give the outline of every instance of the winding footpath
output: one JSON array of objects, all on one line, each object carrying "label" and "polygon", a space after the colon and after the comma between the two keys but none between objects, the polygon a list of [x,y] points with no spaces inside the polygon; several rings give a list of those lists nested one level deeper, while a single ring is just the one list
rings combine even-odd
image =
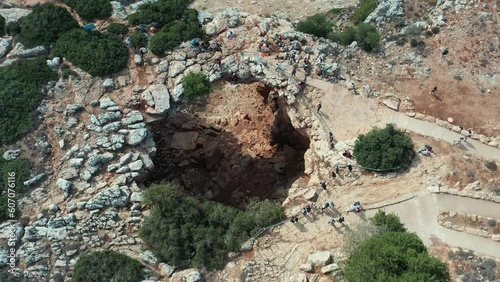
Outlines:
[{"label": "winding footpath", "polygon": [[[500,242],[493,241],[492,239],[478,236],[465,232],[460,232],[446,228],[438,224],[437,219],[440,211],[452,211],[460,213],[472,214],[500,219],[500,204],[492,202],[445,194],[427,194],[410,199],[410,200],[382,208],[388,212],[392,212],[396,213],[409,231],[414,232],[423,240],[426,245],[432,245],[431,238],[436,237],[450,246],[454,247],[458,247],[471,250],[475,252],[500,259]],[[366,212],[368,216],[373,216],[377,210],[371,210]]]}]

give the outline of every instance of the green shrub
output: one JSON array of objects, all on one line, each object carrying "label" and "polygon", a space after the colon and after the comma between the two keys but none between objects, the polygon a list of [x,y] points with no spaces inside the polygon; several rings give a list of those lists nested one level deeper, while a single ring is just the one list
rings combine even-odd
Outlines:
[{"label": "green shrub", "polygon": [[49,45],[54,42],[64,33],[72,29],[80,27],[74,18],[64,8],[47,3],[37,7],[28,15],[23,19],[21,29],[20,40],[25,46],[29,48],[41,45]]},{"label": "green shrub", "polygon": [[6,26],[6,21],[4,17],[0,15],[0,36],[3,36],[5,34]]},{"label": "green shrub", "polygon": [[351,18],[355,24],[357,24],[361,23],[374,11],[377,6],[377,4],[376,0],[361,0],[358,6],[353,13]]},{"label": "green shrub", "polygon": [[407,230],[406,229],[402,223],[397,215],[393,213],[386,214],[384,210],[378,210],[376,214],[369,220],[383,232],[404,232]]},{"label": "green shrub", "polygon": [[337,15],[341,14],[343,10],[342,8],[333,8],[329,10],[328,13],[328,14]]},{"label": "green shrub", "polygon": [[213,90],[205,74],[201,73],[196,73],[190,72],[184,79],[182,83],[184,89],[184,93],[186,97],[190,99],[194,98],[198,96],[209,94]]},{"label": "green shrub", "polygon": [[15,36],[19,34],[20,34],[21,30],[21,26],[18,22],[12,21],[6,25],[6,33],[11,36]]},{"label": "green shrub", "polygon": [[413,142],[412,142],[411,138],[400,131],[395,129],[390,123],[383,129],[375,128],[365,135],[360,135],[356,141],[353,152],[357,162],[363,167],[374,169],[379,169],[383,170],[388,169],[403,168],[409,166],[412,160],[415,155]]},{"label": "green shrub", "polygon": [[77,76],[77,73],[73,70],[69,68],[66,68],[61,70],[61,77],[65,79],[67,79],[71,76]]},{"label": "green shrub", "polygon": [[123,36],[127,34],[128,32],[128,28],[126,25],[118,23],[112,23],[107,26],[107,30],[108,32],[116,35]]},{"label": "green shrub", "polygon": [[183,16],[186,15],[186,11],[191,1],[175,0],[159,0],[158,2],[141,5],[136,13],[129,15],[128,19],[130,23],[134,25],[145,24],[154,24],[158,26],[156,27],[161,27],[172,21],[182,19]]},{"label": "green shrub", "polygon": [[299,22],[297,25],[296,30],[301,32],[310,34],[314,35],[318,37],[322,37],[326,38],[328,33],[332,31],[333,23],[327,19],[324,14],[319,13],[309,17],[303,21]]},{"label": "green shrub", "polygon": [[74,267],[72,281],[77,282],[98,282],[109,281],[132,282],[142,281],[144,277],[141,269],[142,265],[136,260],[122,254],[111,251],[97,251],[95,252],[91,252],[81,256],[77,261]]},{"label": "green shrub", "polygon": [[132,45],[133,46],[137,48],[146,47],[147,47],[148,43],[148,39],[146,35],[143,33],[138,31],[134,31],[130,36],[130,38]]},{"label": "green shrub", "polygon": [[196,23],[177,20],[166,25],[156,34],[151,38],[150,47],[151,52],[156,55],[160,56],[165,54],[165,52],[174,48],[184,41],[194,38],[199,37],[203,37],[203,31]]},{"label": "green shrub", "polygon": [[357,252],[352,253],[346,263],[344,271],[346,282],[365,281],[415,281],[438,282],[447,282],[451,280],[446,264],[438,259],[428,254],[424,245],[418,236],[414,233],[402,232],[386,232],[372,236],[363,243]]},{"label": "green shrub", "polygon": [[77,12],[79,16],[88,21],[91,21],[95,19],[105,19],[111,16],[112,12],[112,6],[109,0],[84,0],[86,1],[78,0],[61,0],[61,2],[65,3],[72,8]]},{"label": "green shrub", "polygon": [[125,44],[120,38],[113,34],[101,33],[97,31],[93,31],[87,32],[80,29],[76,29],[64,34],[57,42],[53,50],[54,55],[67,58],[70,62],[94,76],[103,76],[112,74],[126,67],[128,60],[128,50]]},{"label": "green shrub", "polygon": [[440,32],[440,28],[437,26],[436,26],[432,28],[432,32],[435,34],[438,34]]},{"label": "green shrub", "polygon": [[377,30],[376,27],[370,24],[361,23],[354,27],[348,27],[342,32],[331,36],[328,38],[345,46],[350,45],[353,41],[357,41],[358,46],[365,51],[369,52],[380,44],[380,35]]},{"label": "green shrub", "polygon": [[192,265],[197,267],[220,268],[224,266],[224,258],[229,251],[239,251],[240,246],[252,235],[263,227],[273,224],[283,219],[285,215],[281,205],[267,200],[262,202],[252,202],[246,211],[240,211],[228,206],[208,201],[201,201],[193,197],[185,195],[180,188],[168,183],[151,186],[144,194],[145,203],[151,207],[151,212],[140,229],[140,236],[158,258],[162,261],[177,265],[190,261]]},{"label": "green shrub", "polygon": [[2,110],[0,113],[0,145],[11,143],[22,137],[32,126],[32,111],[37,108],[42,98],[40,88],[48,82],[57,79],[57,74],[47,66],[45,57],[40,57],[35,59],[15,63],[10,66],[0,68],[0,85],[3,85],[0,89],[0,107]]}]

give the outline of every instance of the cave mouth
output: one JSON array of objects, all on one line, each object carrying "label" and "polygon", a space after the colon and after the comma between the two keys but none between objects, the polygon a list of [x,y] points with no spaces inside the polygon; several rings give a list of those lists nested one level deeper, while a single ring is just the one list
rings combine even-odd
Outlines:
[{"label": "cave mouth", "polygon": [[277,92],[260,82],[245,84],[222,83],[216,87],[214,93],[178,108],[178,113],[163,120],[153,123],[151,128],[158,150],[153,160],[155,167],[145,185],[167,181],[181,184],[188,193],[227,204],[238,205],[251,198],[284,200],[288,193],[284,193],[297,178],[304,174],[304,154],[309,148],[310,140],[305,132],[294,128],[287,113],[288,104],[284,98],[278,96]]}]

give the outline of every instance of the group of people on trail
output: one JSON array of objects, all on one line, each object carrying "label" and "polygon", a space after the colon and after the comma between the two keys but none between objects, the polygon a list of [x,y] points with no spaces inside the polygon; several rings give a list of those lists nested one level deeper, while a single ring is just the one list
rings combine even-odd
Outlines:
[{"label": "group of people on trail", "polygon": [[467,141],[467,137],[460,137],[459,139],[455,140],[454,139],[454,144],[458,146],[459,144],[460,146],[462,142],[467,143],[468,143]]},{"label": "group of people on trail", "polygon": [[359,215],[361,212],[363,210],[359,200],[357,201],[355,201],[350,207],[349,211],[347,211],[347,213],[352,212],[354,212]]},{"label": "group of people on trail", "polygon": [[330,148],[332,151],[335,147],[335,145],[334,134],[331,132],[329,132],[329,142]]},{"label": "group of people on trail", "polygon": [[329,218],[331,219],[327,222],[330,224],[334,226],[335,226],[335,223],[336,221],[342,224],[343,226],[345,219],[343,216],[341,216],[336,220],[333,218]]}]

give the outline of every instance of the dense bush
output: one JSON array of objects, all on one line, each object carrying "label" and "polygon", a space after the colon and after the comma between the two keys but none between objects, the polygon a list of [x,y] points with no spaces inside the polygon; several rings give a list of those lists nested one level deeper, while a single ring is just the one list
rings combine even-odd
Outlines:
[{"label": "dense bush", "polygon": [[138,261],[122,254],[111,251],[96,251],[81,256],[77,261],[74,267],[72,281],[77,282],[99,282],[110,281],[131,282],[142,281],[143,279],[142,266]]},{"label": "dense bush", "polygon": [[11,36],[15,36],[19,34],[20,34],[21,30],[21,26],[19,23],[19,22],[12,21],[8,23],[7,22],[6,29],[6,33]]},{"label": "dense bush", "polygon": [[72,8],[77,12],[79,16],[88,21],[91,21],[95,19],[105,19],[111,16],[112,12],[112,6],[109,0],[84,0],[86,1],[78,0],[61,0],[61,2],[65,3]]},{"label": "dense bush", "polygon": [[126,25],[118,23],[112,23],[107,26],[107,31],[110,33],[121,36],[126,35],[128,32],[128,28]]},{"label": "dense bush", "polygon": [[208,94],[213,90],[205,74],[201,73],[196,73],[190,72],[184,79],[182,83],[184,91],[185,96],[190,99],[199,96]]},{"label": "dense bush", "polygon": [[375,128],[367,134],[359,136],[355,143],[354,150],[354,155],[358,163],[363,167],[382,170],[387,169],[391,169],[408,166],[415,155],[413,142],[412,142],[411,138],[400,131],[395,129],[390,123],[383,129]]},{"label": "dense bush", "polygon": [[446,264],[438,259],[428,254],[424,245],[418,236],[413,233],[403,232],[385,232],[378,235],[375,235],[365,241],[361,246],[358,251],[351,255],[347,261],[344,273],[346,281],[350,282],[359,281],[415,281],[438,282],[446,282],[451,280]]},{"label": "dense bush", "polygon": [[64,8],[47,3],[37,7],[28,15],[22,20],[21,33],[20,41],[27,47],[34,47],[40,45],[49,45],[54,42],[64,33],[72,29],[80,27],[78,24],[69,13]]},{"label": "dense bush", "polygon": [[404,232],[407,230],[406,229],[402,223],[397,215],[393,213],[387,214],[382,210],[378,210],[376,214],[369,220],[383,232]]},{"label": "dense bush", "polygon": [[181,265],[187,262],[196,267],[205,266],[209,268],[219,268],[224,266],[224,258],[229,251],[239,251],[241,244],[263,227],[268,226],[281,220],[285,217],[284,212],[280,204],[269,201],[252,202],[246,211],[240,211],[228,206],[208,201],[201,201],[193,197],[185,195],[180,189],[171,184],[161,184],[150,187],[144,194],[145,203],[151,207],[151,211],[140,230],[140,235],[142,239],[159,259],[175,265]]},{"label": "dense bush", "polygon": [[143,33],[138,31],[134,31],[130,36],[130,38],[132,45],[133,46],[137,48],[146,47],[147,47],[148,43],[148,39],[146,35]]},{"label": "dense bush", "polygon": [[15,173],[14,180],[15,178],[15,187],[9,187],[15,191],[16,195],[20,195],[25,192],[25,188],[23,182],[29,179],[30,175],[30,169],[31,165],[28,159],[22,158],[18,158],[14,160],[7,161],[2,157],[4,152],[5,151],[0,151],[0,223],[9,219],[8,204],[8,199],[7,194],[9,186],[8,185],[9,175],[10,171]]},{"label": "dense bush", "polygon": [[186,15],[186,11],[191,1],[181,0],[160,0],[154,3],[148,3],[140,6],[138,11],[136,13],[129,15],[128,19],[130,23],[134,25],[143,24],[154,24],[158,26],[156,27],[161,27],[172,21],[182,19]]},{"label": "dense bush", "polygon": [[361,0],[358,6],[353,13],[351,18],[355,24],[357,24],[361,23],[374,11],[377,6],[377,1],[375,0]]},{"label": "dense bush", "polygon": [[318,37],[326,37],[328,33],[332,31],[333,23],[327,19],[327,17],[323,14],[319,13],[309,17],[304,20],[298,23],[296,29],[301,32],[310,34],[314,35]]},{"label": "dense bush", "polygon": [[57,74],[47,66],[45,57],[40,57],[33,60],[28,60],[13,64],[10,66],[0,68],[0,85],[3,85],[0,89],[0,107],[2,110],[0,113],[0,145],[14,142],[24,135],[32,126],[32,111],[37,108],[42,98],[40,88],[49,81],[57,79]]},{"label": "dense bush", "polygon": [[112,74],[126,67],[128,60],[128,50],[125,44],[120,38],[113,34],[101,33],[97,31],[93,31],[87,32],[80,29],[76,29],[64,34],[57,42],[53,50],[54,55],[64,57],[80,68],[95,76],[103,76]]},{"label": "dense bush", "polygon": [[0,36],[3,36],[5,34],[6,26],[6,21],[4,17],[0,15]]},{"label": "dense bush", "polygon": [[369,24],[361,23],[354,27],[350,27],[346,28],[343,32],[339,33],[330,33],[328,38],[334,41],[346,46],[350,44],[354,41],[356,41],[359,47],[365,51],[369,52],[370,51],[379,45],[380,39],[380,35],[375,26]]},{"label": "dense bush", "polygon": [[194,38],[201,37],[203,36],[203,32],[196,22],[188,21],[176,20],[166,25],[156,34],[151,38],[150,47],[151,52],[156,55],[160,56],[165,54],[165,51],[170,50],[174,48],[184,41]]}]

